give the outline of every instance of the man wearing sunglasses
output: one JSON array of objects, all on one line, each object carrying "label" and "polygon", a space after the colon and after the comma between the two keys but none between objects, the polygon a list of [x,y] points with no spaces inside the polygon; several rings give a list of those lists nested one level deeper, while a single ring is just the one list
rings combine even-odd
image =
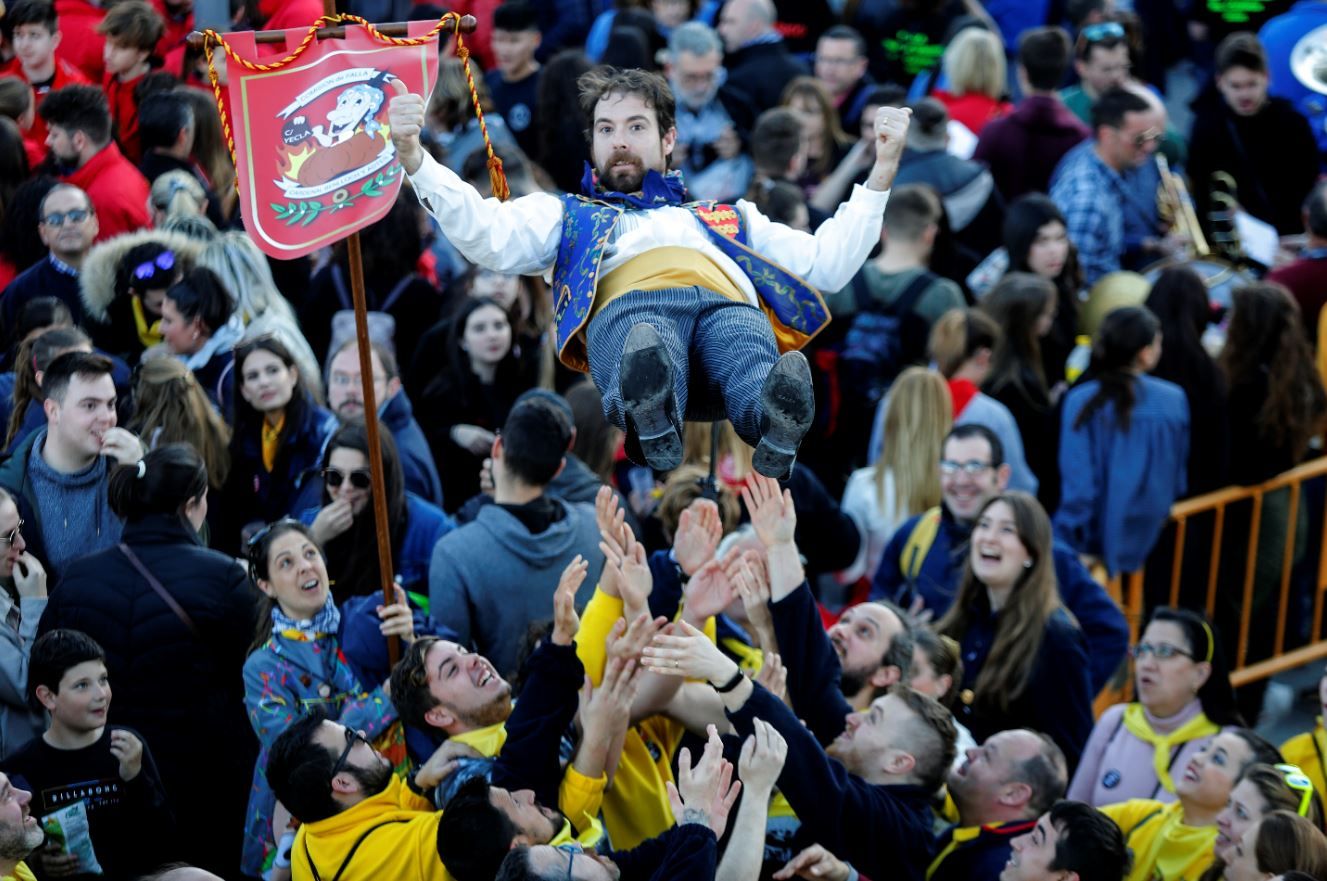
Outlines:
[{"label": "man wearing sunglasses", "polygon": [[1104,93],[1093,106],[1091,127],[1095,136],[1068,152],[1052,174],[1050,196],[1064,215],[1069,238],[1077,247],[1088,287],[1108,273],[1121,270],[1128,243],[1126,236],[1126,214],[1131,211],[1138,215],[1155,217],[1155,186],[1150,192],[1152,199],[1143,201],[1136,187],[1126,180],[1134,171],[1151,162],[1165,131],[1165,116],[1158,103],[1129,88],[1116,88]]},{"label": "man wearing sunglasses", "polygon": [[38,214],[38,235],[50,254],[19,275],[0,294],[0,314],[5,332],[12,334],[22,307],[36,297],[55,296],[68,307],[75,325],[83,322],[84,308],[79,288],[82,265],[99,233],[98,217],[87,193],[72,184],[56,184],[40,203]]},{"label": "man wearing sunglasses", "polygon": [[[973,522],[986,502],[1006,489],[1011,475],[1000,440],[985,426],[968,424],[955,427],[946,438],[939,463],[942,505],[902,523],[887,545],[873,580],[871,598],[888,599],[905,607],[919,607],[938,620],[956,597]],[[1054,564],[1062,602],[1076,617],[1087,641],[1093,689],[1100,690],[1119,666],[1130,642],[1127,624],[1121,611],[1083,566],[1071,548],[1058,541],[1053,546]]]}]

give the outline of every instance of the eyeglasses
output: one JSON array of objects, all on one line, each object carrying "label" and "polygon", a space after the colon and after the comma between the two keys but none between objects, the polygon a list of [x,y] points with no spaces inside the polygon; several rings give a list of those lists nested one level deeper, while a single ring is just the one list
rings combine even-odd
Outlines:
[{"label": "eyeglasses", "polygon": [[1083,27],[1080,33],[1086,42],[1093,43],[1115,39],[1124,39],[1126,35],[1123,26],[1117,22],[1100,22]]},{"label": "eyeglasses", "polygon": [[76,223],[80,223],[88,219],[91,215],[91,211],[87,209],[75,209],[64,212],[55,212],[47,215],[41,219],[42,223],[48,226],[57,228],[62,226],[67,222]]},{"label": "eyeglasses", "polygon": [[334,490],[340,488],[345,481],[349,480],[350,485],[355,489],[366,490],[370,488],[372,483],[370,473],[367,469],[357,469],[348,473],[330,467],[321,472],[327,487]]},{"label": "eyeglasses", "polygon": [[951,460],[941,460],[939,466],[941,473],[947,476],[952,476],[961,471],[970,477],[974,477],[993,467],[990,463],[973,460],[962,462]]},{"label": "eyeglasses", "polygon": [[1154,645],[1150,643],[1143,642],[1137,644],[1130,649],[1130,656],[1136,660],[1140,660],[1150,654],[1154,656],[1159,660],[1166,660],[1176,656],[1181,656],[1194,659],[1194,655],[1168,643],[1159,643]]},{"label": "eyeglasses", "polygon": [[0,534],[0,544],[7,546],[11,546],[19,539],[21,530],[25,521],[20,518],[14,529],[6,535]]},{"label": "eyeglasses", "polygon": [[568,859],[566,881],[572,881],[572,875],[574,859],[577,854],[583,853],[583,847],[578,843],[574,842],[570,842],[554,846],[557,850],[568,853]]},{"label": "eyeglasses", "polygon": [[344,769],[349,757],[349,755],[356,742],[363,742],[372,749],[372,744],[366,737],[357,730],[347,727],[345,733],[346,745],[333,767],[331,774],[333,778]]},{"label": "eyeglasses", "polygon": [[1283,780],[1288,787],[1301,794],[1301,800],[1298,810],[1299,816],[1307,818],[1314,791],[1312,783],[1299,766],[1288,764],[1274,764],[1274,769],[1282,775]]},{"label": "eyeglasses", "polygon": [[144,281],[152,279],[158,271],[171,271],[175,266],[176,262],[175,255],[170,251],[164,251],[153,260],[146,261],[138,265],[133,271],[134,280]]},{"label": "eyeglasses", "polygon": [[1149,143],[1158,142],[1163,138],[1164,133],[1153,129],[1149,129],[1137,135],[1133,139],[1133,143],[1135,147],[1140,149]]}]

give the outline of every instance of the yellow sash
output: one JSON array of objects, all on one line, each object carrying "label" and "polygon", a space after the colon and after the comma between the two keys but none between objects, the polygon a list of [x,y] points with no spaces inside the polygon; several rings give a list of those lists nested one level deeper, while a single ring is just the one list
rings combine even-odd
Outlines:
[{"label": "yellow sash", "polygon": [[1145,716],[1141,703],[1131,703],[1126,707],[1123,718],[1124,727],[1136,737],[1152,745],[1154,749],[1153,762],[1158,780],[1167,791],[1174,793],[1174,785],[1169,772],[1172,748],[1189,741],[1217,734],[1221,729],[1201,712],[1172,732],[1161,735],[1152,729]]},{"label": "yellow sash", "polygon": [[160,319],[148,325],[140,296],[133,295],[131,299],[132,310],[138,337],[145,348],[161,343],[163,339],[160,332]]}]

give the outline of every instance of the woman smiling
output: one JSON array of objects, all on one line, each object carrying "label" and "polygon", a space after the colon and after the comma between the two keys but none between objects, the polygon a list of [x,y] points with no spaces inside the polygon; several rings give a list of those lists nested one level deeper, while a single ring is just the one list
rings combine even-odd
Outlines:
[{"label": "woman smiling", "polygon": [[1062,748],[1071,770],[1076,766],[1092,724],[1087,658],[1082,633],[1059,599],[1052,556],[1052,538],[1049,520],[1037,500],[1024,492],[1006,492],[988,501],[977,516],[958,596],[937,627],[939,632],[960,641],[964,671],[957,717],[980,742],[998,731],[1024,727],[1046,733]]}]

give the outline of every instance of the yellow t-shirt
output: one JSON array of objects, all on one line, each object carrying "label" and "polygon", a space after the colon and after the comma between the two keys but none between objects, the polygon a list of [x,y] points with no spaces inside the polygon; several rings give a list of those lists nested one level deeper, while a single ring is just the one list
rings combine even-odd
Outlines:
[{"label": "yellow t-shirt", "polygon": [[1196,881],[1212,863],[1214,842],[1218,831],[1216,825],[1196,827],[1183,824],[1183,807],[1178,801],[1166,804],[1148,799],[1134,799],[1122,803],[1105,806],[1099,809],[1117,823],[1122,831],[1133,861],[1132,868],[1124,881]]},{"label": "yellow t-shirt", "polygon": [[1327,776],[1323,761],[1327,755],[1327,733],[1324,729],[1323,719],[1319,717],[1312,732],[1306,732],[1291,738],[1282,745],[1281,752],[1287,762],[1299,766],[1312,783],[1320,798],[1327,798]]},{"label": "yellow t-shirt", "polygon": [[16,866],[13,875],[0,876],[0,881],[36,881],[35,877],[31,870],[21,860]]}]

